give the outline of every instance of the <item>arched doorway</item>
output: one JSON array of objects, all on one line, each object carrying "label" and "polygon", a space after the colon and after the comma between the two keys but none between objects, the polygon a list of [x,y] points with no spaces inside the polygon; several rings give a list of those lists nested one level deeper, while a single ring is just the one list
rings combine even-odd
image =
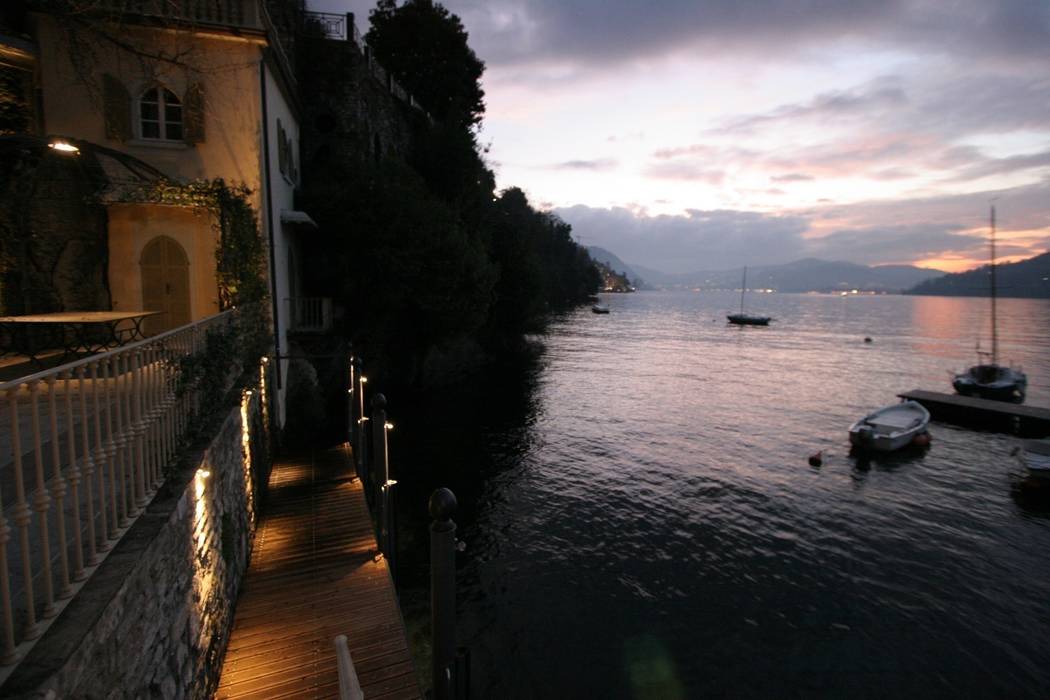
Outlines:
[{"label": "arched doorway", "polygon": [[172,238],[162,235],[154,238],[144,247],[140,260],[143,301],[143,309],[165,313],[146,320],[145,329],[147,334],[152,335],[187,324],[191,321],[189,277],[189,260],[182,246]]}]

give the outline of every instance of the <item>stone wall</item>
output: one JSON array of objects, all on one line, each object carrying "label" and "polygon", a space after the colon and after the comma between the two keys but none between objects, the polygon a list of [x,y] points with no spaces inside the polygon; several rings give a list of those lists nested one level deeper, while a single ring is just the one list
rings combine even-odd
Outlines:
[{"label": "stone wall", "polygon": [[198,449],[177,476],[170,479],[148,508],[0,691],[3,697],[58,698],[211,698],[216,687],[240,584],[248,566],[257,515],[256,505],[269,475],[267,412],[263,407],[265,392],[256,389],[226,415],[215,437],[203,452]]},{"label": "stone wall", "polygon": [[424,113],[393,94],[389,83],[382,80],[382,73],[353,40],[331,40],[315,37],[299,43],[300,66],[325,66],[325,70],[300,71],[300,93],[310,97],[304,101],[301,127],[303,176],[308,179],[315,170],[325,173],[324,165],[328,163],[354,163],[360,166],[374,165],[383,158],[408,159],[414,129],[427,121]]}]

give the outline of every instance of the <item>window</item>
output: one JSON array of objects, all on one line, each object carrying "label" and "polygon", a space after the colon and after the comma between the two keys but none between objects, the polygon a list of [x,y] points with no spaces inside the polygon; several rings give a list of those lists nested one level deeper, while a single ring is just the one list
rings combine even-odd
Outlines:
[{"label": "window", "polygon": [[176,141],[183,141],[183,106],[174,93],[164,87],[154,87],[145,91],[140,100],[139,111],[141,135],[142,139],[152,139]]}]

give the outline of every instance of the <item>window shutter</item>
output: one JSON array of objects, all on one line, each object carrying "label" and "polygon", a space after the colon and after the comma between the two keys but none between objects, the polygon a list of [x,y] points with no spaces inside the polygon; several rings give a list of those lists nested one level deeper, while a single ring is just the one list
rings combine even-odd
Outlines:
[{"label": "window shutter", "polygon": [[203,85],[199,83],[191,83],[187,89],[183,102],[184,140],[188,143],[199,143],[205,141],[205,99]]},{"label": "window shutter", "polygon": [[131,124],[131,97],[125,86],[115,77],[107,73],[103,75],[103,101],[105,132],[107,138],[122,141],[127,141],[132,137]]}]

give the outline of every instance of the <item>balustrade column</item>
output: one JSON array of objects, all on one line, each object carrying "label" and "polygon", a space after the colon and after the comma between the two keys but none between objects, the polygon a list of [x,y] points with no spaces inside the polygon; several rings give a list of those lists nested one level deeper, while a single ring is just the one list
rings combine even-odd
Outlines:
[{"label": "balustrade column", "polygon": [[[90,448],[90,417],[88,413],[85,380],[85,366],[79,366],[77,371],[82,429],[81,430],[83,462],[83,472],[86,495],[85,501],[87,510],[87,543],[88,541],[86,564],[90,566],[97,564],[96,537],[94,507],[93,480],[95,469],[95,465]],[[93,391],[97,390],[97,384],[93,383]],[[96,416],[98,411],[96,406]]]},{"label": "balustrade column", "polygon": [[[109,540],[115,540],[118,535],[119,524],[118,517],[118,507],[119,493],[117,489],[118,449],[113,421],[115,412],[113,407],[116,393],[115,362],[111,359],[100,362],[104,372],[103,387],[104,391],[106,446],[106,461],[108,465],[108,487],[107,491],[109,511],[108,534]],[[108,542],[106,549],[111,546]]]},{"label": "balustrade column", "polygon": [[10,540],[11,530],[3,514],[2,501],[2,495],[0,495],[0,606],[3,612],[3,648],[0,654],[0,664],[5,665],[12,664],[19,659],[16,649],[14,631],[13,608],[10,588],[10,572],[7,557],[7,544]]},{"label": "balustrade column", "polygon": [[148,502],[146,480],[145,436],[146,428],[146,423],[144,419],[142,395],[144,389],[143,382],[142,352],[137,349],[132,354],[131,361],[133,368],[133,399],[132,403],[133,413],[133,426],[135,457],[135,505],[136,511],[140,512]]},{"label": "balustrade column", "polygon": [[111,357],[110,364],[113,377],[114,405],[114,439],[116,454],[117,473],[112,494],[117,506],[117,529],[124,529],[128,526],[129,520],[128,472],[131,466],[128,457],[128,450],[127,427],[125,422],[124,371],[121,354]]},{"label": "balustrade column", "polygon": [[[43,462],[43,450],[39,416],[39,380],[33,380],[28,385],[30,397],[32,437],[36,483],[33,499],[33,510],[38,514],[38,529],[40,534],[41,572],[43,587],[43,602],[42,617],[52,617],[56,612],[54,602],[52,572],[51,567],[49,525],[47,515],[51,500],[47,490]],[[27,587],[33,585],[31,580],[26,582]]]},{"label": "balustrade column", "polygon": [[[109,424],[108,405],[104,363],[96,362],[91,365],[91,374],[93,389],[95,444],[94,460],[97,468],[98,480],[99,515],[100,523],[98,543],[98,550],[103,552],[108,550],[110,546],[107,538],[112,534],[108,524],[107,513],[108,509],[106,483],[106,473],[112,469],[108,442]],[[105,410],[101,406],[101,402],[105,402]],[[102,429],[104,420],[106,428]]]},{"label": "balustrade column", "polygon": [[82,527],[80,515],[80,499],[79,486],[81,479],[81,474],[76,453],[77,445],[72,396],[74,389],[74,374],[72,370],[64,372],[66,431],[69,462],[67,469],[68,481],[71,493],[71,501],[73,509],[73,517],[74,557],[72,579],[78,581],[84,578]]},{"label": "balustrade column", "polygon": [[33,578],[32,560],[30,554],[29,529],[32,513],[26,500],[20,430],[20,419],[18,407],[18,392],[21,385],[9,389],[8,393],[11,421],[11,433],[16,495],[16,502],[12,511],[12,520],[19,532],[22,561],[22,573],[26,606],[26,623],[23,635],[24,639],[34,639],[41,634],[41,629],[36,620],[34,593],[32,582]]},{"label": "balustrade column", "polygon": [[57,597],[61,599],[70,597],[72,593],[70,582],[64,504],[67,488],[65,479],[62,472],[59,441],[57,411],[55,395],[57,378],[55,374],[46,379],[48,390],[48,403],[50,423],[50,440],[52,448],[53,472],[50,493],[56,504],[55,510],[58,535],[60,579],[60,585]]}]

